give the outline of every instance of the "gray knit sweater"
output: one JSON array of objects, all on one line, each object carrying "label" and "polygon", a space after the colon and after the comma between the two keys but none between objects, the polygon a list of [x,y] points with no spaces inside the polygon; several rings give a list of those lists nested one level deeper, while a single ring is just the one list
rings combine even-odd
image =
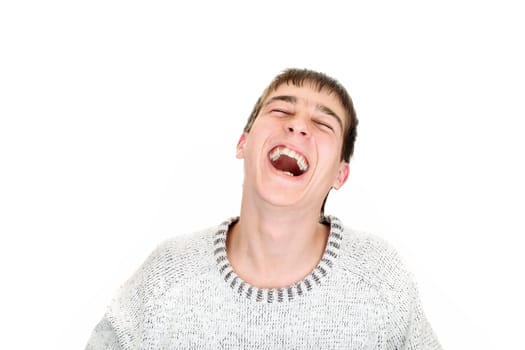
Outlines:
[{"label": "gray knit sweater", "polygon": [[261,289],[249,284],[236,275],[227,259],[225,242],[229,225],[236,219],[231,219],[212,229],[172,239],[159,246],[136,273],[121,288],[101,321],[94,330],[86,349],[411,349],[441,349],[422,311],[414,283],[394,250],[379,238],[344,228],[336,217],[326,217],[331,229],[322,260],[310,274],[292,286],[276,289]]}]

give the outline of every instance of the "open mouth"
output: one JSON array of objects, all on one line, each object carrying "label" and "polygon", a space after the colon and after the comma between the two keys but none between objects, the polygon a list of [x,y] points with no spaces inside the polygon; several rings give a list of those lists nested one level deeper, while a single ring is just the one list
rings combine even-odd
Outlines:
[{"label": "open mouth", "polygon": [[269,158],[272,164],[276,169],[289,176],[301,176],[307,171],[309,166],[308,162],[304,156],[299,153],[284,146],[277,146],[271,150],[269,154]]}]

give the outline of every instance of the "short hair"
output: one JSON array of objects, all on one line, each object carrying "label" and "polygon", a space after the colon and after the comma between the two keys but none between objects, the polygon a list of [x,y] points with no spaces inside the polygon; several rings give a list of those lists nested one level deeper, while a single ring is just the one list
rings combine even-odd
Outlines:
[{"label": "short hair", "polygon": [[255,120],[258,116],[267,97],[280,86],[284,84],[290,84],[301,87],[306,83],[310,84],[319,91],[323,90],[336,94],[346,113],[347,122],[343,134],[343,143],[341,153],[341,160],[348,162],[353,154],[355,141],[357,134],[357,129],[358,121],[352,100],[347,91],[337,80],[323,73],[307,69],[290,68],[283,71],[275,77],[259,98],[256,103],[250,115],[244,128],[244,132],[249,132]]}]

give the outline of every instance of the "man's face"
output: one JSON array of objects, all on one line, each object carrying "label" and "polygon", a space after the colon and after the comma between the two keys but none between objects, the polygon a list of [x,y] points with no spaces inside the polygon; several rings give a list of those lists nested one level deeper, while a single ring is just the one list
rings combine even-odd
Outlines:
[{"label": "man's face", "polygon": [[341,188],[348,176],[348,163],[340,160],[344,131],[347,121],[344,109],[336,95],[325,90],[319,91],[306,82],[302,87],[289,84],[281,85],[267,97],[258,116],[254,122],[250,132],[242,135],[237,146],[237,157],[244,159],[245,176],[244,183],[244,191],[257,198],[276,206],[295,206],[318,211],[330,188]]}]

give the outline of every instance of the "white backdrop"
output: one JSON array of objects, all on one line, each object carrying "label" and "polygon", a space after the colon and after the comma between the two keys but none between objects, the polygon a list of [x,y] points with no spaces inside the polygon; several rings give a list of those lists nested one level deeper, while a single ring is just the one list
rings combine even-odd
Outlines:
[{"label": "white backdrop", "polygon": [[234,156],[237,139],[257,97],[275,74],[288,67],[312,68],[335,76],[348,88],[361,121],[349,182],[330,197],[326,212],[339,216],[347,225],[379,234],[396,246],[417,278],[425,311],[445,349],[516,349],[523,326],[523,273],[524,197],[523,135],[525,70],[523,13],[516,1],[366,2],[272,2],[199,1],[194,3],[119,1],[3,1],[0,6],[0,248],[2,349],[82,349],[116,290],[162,239],[217,224],[229,216],[238,215],[243,165]]}]

